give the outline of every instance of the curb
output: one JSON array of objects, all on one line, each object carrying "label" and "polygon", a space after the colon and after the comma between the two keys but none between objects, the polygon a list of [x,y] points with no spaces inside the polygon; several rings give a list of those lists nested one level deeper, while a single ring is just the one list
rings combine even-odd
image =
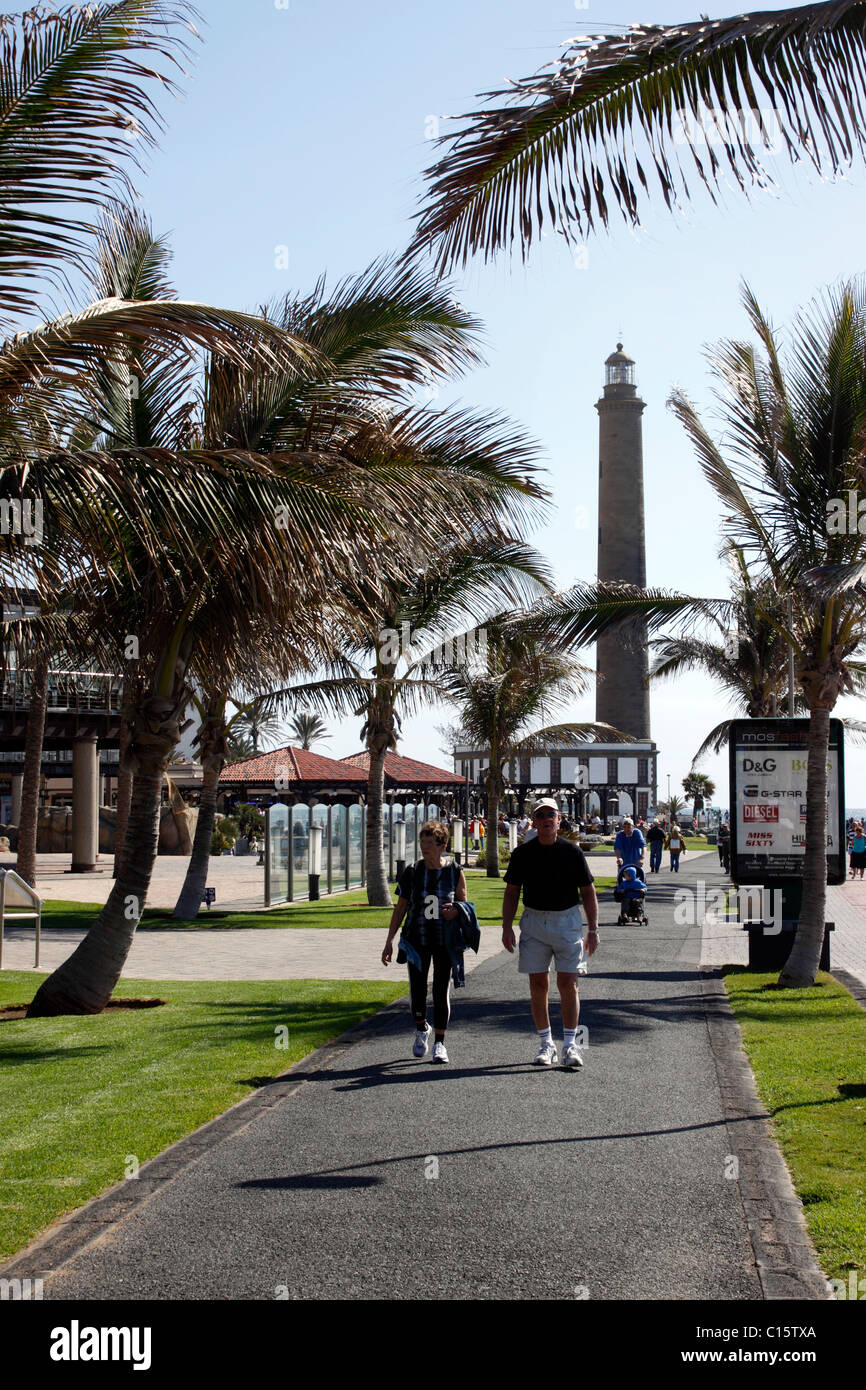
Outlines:
[{"label": "curb", "polygon": [[866,987],[860,979],[845,969],[831,969],[830,973],[835,980],[845,988],[862,1008],[866,1009]]},{"label": "curb", "polygon": [[770,1117],[759,1098],[753,1073],[743,1047],[739,1026],[731,1008],[720,971],[702,971],[700,977],[710,1043],[714,1057],[727,1131],[730,1137],[730,1155],[738,1160],[738,1180],[744,1214],[761,1286],[766,1300],[833,1300],[832,1288],[820,1265],[810,1239],[801,1204],[782,1153],[769,1124]]}]

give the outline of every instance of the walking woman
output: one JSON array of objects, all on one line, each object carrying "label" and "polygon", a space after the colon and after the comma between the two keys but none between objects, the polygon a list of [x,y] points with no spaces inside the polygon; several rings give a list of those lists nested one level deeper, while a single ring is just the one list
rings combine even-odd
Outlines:
[{"label": "walking woman", "polygon": [[[408,962],[412,1012],[416,1028],[413,1056],[420,1059],[427,1055],[432,1030],[435,1034],[432,1062],[446,1064],[449,1060],[445,1045],[445,1036],[450,1014],[449,1000],[452,966],[452,958],[447,945],[448,924],[460,914],[454,903],[467,900],[465,876],[453,859],[443,864],[443,855],[449,843],[449,830],[442,822],[427,822],[422,826],[419,837],[422,859],[406,867],[399,881],[399,896],[393,912],[381,960],[386,966],[391,962],[393,939],[405,917],[397,962]],[[428,976],[433,965],[433,1030],[427,1022]]]},{"label": "walking woman", "polygon": [[856,821],[853,828],[851,844],[850,865],[851,877],[855,878],[858,869],[860,879],[863,879],[866,866],[866,835],[864,835],[864,827],[862,822]]},{"label": "walking woman", "polygon": [[676,822],[672,822],[665,846],[670,851],[670,870],[678,873],[680,854],[685,852],[685,843],[679,827]]}]

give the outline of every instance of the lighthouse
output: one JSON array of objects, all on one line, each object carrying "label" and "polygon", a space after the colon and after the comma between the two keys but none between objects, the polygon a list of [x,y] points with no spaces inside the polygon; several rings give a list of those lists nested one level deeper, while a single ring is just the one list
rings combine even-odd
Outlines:
[{"label": "lighthouse", "polygon": [[[642,438],[642,415],[646,403],[637,395],[634,360],[623,352],[623,343],[617,343],[616,351],[606,359],[604,392],[596,404],[599,422],[598,582],[620,581],[645,588],[646,576]],[[644,619],[626,622],[598,638],[597,649],[596,719],[644,741],[650,738],[647,629]]]}]

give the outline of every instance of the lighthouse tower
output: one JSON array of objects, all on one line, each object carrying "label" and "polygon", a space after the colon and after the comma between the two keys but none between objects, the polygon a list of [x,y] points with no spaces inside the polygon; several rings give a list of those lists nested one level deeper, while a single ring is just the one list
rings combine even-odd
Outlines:
[{"label": "lighthouse tower", "polygon": [[[642,441],[642,414],[646,404],[636,394],[634,362],[617,343],[617,350],[606,359],[604,395],[595,403],[599,414],[598,581],[619,581],[645,587],[646,579]],[[648,670],[647,628],[643,619],[627,622],[599,638],[597,645],[596,720],[606,722],[638,739],[650,739],[649,691],[645,683]]]}]

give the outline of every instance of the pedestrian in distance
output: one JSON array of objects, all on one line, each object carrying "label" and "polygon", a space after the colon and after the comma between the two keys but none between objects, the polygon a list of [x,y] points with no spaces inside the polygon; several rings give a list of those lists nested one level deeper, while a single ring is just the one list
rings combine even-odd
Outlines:
[{"label": "pedestrian in distance", "polygon": [[866,866],[866,835],[864,835],[864,827],[862,822],[856,821],[853,827],[851,843],[850,863],[851,877],[855,877],[858,870],[860,879],[863,879]]},{"label": "pedestrian in distance", "polygon": [[670,851],[670,870],[678,873],[680,854],[685,852],[685,845],[683,836],[677,823],[673,821],[664,846]]},{"label": "pedestrian in distance", "polygon": [[[551,1029],[548,1004],[550,960],[555,961],[563,1027],[562,1068],[577,1071],[584,1063],[576,1042],[579,1016],[578,974],[585,973],[585,959],[598,948],[598,909],[593,877],[579,845],[558,836],[561,815],[553,798],[543,798],[532,812],[536,838],[517,847],[511,856],[505,876],[502,939],[505,949],[513,953],[517,944],[513,924],[522,891],[523,903],[519,944],[519,972],[529,976],[531,1009],[540,1044],[534,1064],[548,1067],[557,1064],[558,1056]],[[587,930],[584,942],[580,902],[586,910]]]},{"label": "pedestrian in distance", "polygon": [[[450,988],[455,966],[454,929],[461,914],[458,903],[466,903],[467,895],[465,876],[453,859],[445,863],[442,858],[449,842],[448,828],[442,822],[427,822],[422,826],[419,837],[422,859],[405,867],[398,884],[398,899],[393,911],[381,960],[386,967],[392,960],[394,936],[406,918],[399,946],[397,962],[408,964],[412,1013],[416,1029],[412,1055],[420,1060],[426,1056],[429,1049],[431,1033],[435,1033],[432,1062],[444,1064],[449,1061],[445,1040],[450,1014]],[[433,1029],[427,1021],[428,979],[431,963],[433,967]]]},{"label": "pedestrian in distance", "polygon": [[663,850],[666,838],[664,830],[657,817],[646,833],[646,839],[650,853],[650,871],[656,873],[660,871]]},{"label": "pedestrian in distance", "polygon": [[730,827],[727,823],[723,822],[719,827],[718,836],[718,850],[721,869],[725,872],[730,872],[730,852],[731,848]]}]

